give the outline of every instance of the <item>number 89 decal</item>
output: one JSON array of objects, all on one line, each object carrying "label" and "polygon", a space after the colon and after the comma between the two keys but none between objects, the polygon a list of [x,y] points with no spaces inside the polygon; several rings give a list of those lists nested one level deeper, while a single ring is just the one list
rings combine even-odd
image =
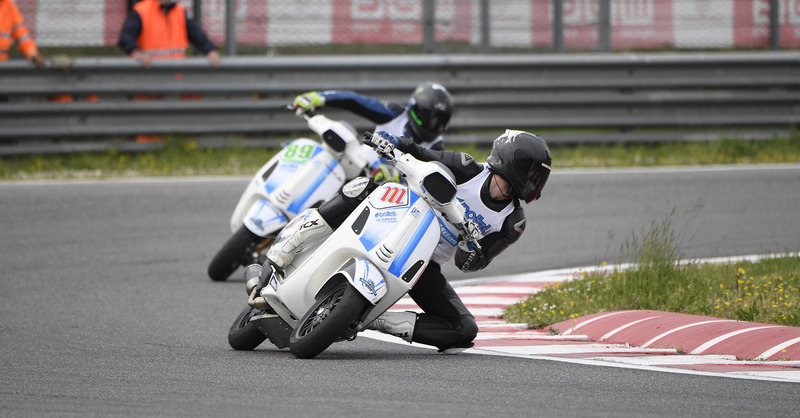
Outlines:
[{"label": "number 89 decal", "polygon": [[299,145],[295,144],[287,147],[285,152],[283,156],[284,160],[288,161],[297,162],[305,162],[312,156],[315,149],[317,145],[306,144],[308,145]]}]

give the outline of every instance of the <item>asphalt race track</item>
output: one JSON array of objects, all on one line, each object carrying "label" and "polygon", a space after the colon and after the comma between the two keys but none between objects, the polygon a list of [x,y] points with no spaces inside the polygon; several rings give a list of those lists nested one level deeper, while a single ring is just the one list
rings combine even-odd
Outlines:
[{"label": "asphalt race track", "polygon": [[[0,327],[0,416],[256,416],[407,417],[520,416],[667,417],[686,416],[767,417],[797,416],[800,388],[796,383],[733,379],[474,354],[445,356],[426,349],[363,338],[335,345],[315,360],[298,360],[266,343],[253,352],[235,352],[226,344],[227,329],[245,302],[244,285],[238,276],[226,283],[212,283],[206,276],[207,263],[229,235],[228,218],[249,178],[239,177],[82,182],[0,182]],[[529,223],[524,237],[481,274],[463,275],[448,267],[452,280],[613,262],[626,238],[674,210],[673,226],[681,232],[681,254],[697,258],[800,250],[800,165],[637,170],[556,170],[541,200],[526,207]]]}]

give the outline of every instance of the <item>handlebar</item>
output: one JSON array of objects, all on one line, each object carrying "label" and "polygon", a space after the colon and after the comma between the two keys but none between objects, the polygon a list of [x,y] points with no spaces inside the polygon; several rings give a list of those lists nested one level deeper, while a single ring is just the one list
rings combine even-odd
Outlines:
[{"label": "handlebar", "polygon": [[365,131],[363,135],[364,140],[363,138],[362,142],[367,145],[374,148],[376,145],[370,140],[373,138],[373,134],[369,131]]},{"label": "handlebar", "polygon": [[[475,235],[481,235],[478,229],[472,228],[472,229],[467,226],[470,221],[463,219],[459,222],[455,222],[449,221],[460,231],[461,231],[465,240],[472,243],[476,248],[481,249],[481,246],[479,241],[481,237]],[[376,148],[378,145],[372,142],[373,134],[370,132],[364,132],[362,142],[372,148]],[[385,155],[387,162],[392,165],[398,164],[394,154],[390,152],[390,155]],[[444,218],[447,218],[446,214]]]},{"label": "handlebar", "polygon": [[[377,148],[377,144],[371,141],[374,136],[370,131],[366,131],[363,135],[362,143],[374,149]],[[386,154],[378,153],[386,159],[389,164],[396,158],[393,153]]]},{"label": "handlebar", "polygon": [[311,108],[305,109],[301,107],[295,108],[294,103],[289,103],[283,107],[287,110],[293,111],[299,117],[301,117],[307,120],[312,117],[316,115],[315,109]]}]

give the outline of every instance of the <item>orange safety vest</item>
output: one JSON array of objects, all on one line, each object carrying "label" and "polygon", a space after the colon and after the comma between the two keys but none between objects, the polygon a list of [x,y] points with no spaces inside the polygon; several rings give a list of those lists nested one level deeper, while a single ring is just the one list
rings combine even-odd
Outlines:
[{"label": "orange safety vest", "polygon": [[16,41],[20,50],[27,58],[38,54],[38,49],[33,39],[30,35],[27,29],[23,24],[23,18],[17,7],[12,0],[0,0],[0,61],[6,61],[9,57],[9,52],[12,45],[12,40]]},{"label": "orange safety vest", "polygon": [[186,12],[182,4],[176,4],[166,15],[161,8],[159,0],[142,0],[133,7],[138,13],[142,22],[142,30],[137,39],[139,51],[147,55],[152,59],[180,59],[185,57],[188,44],[188,36],[186,28]]}]

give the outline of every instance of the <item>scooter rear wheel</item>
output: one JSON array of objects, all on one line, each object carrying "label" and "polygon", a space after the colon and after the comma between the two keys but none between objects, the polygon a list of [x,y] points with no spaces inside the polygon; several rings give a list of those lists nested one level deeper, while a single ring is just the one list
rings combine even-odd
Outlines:
[{"label": "scooter rear wheel", "polygon": [[250,323],[250,319],[261,311],[254,308],[247,306],[237,317],[229,330],[228,339],[229,344],[234,350],[249,351],[254,349],[263,342],[267,338],[254,324]]},{"label": "scooter rear wheel", "polygon": [[349,337],[348,332],[349,327],[354,323],[368,302],[363,296],[348,283],[343,283],[336,286],[324,294],[318,300],[300,321],[290,337],[290,351],[295,357],[307,359],[315,357],[321,353],[337,340],[343,337]]}]

